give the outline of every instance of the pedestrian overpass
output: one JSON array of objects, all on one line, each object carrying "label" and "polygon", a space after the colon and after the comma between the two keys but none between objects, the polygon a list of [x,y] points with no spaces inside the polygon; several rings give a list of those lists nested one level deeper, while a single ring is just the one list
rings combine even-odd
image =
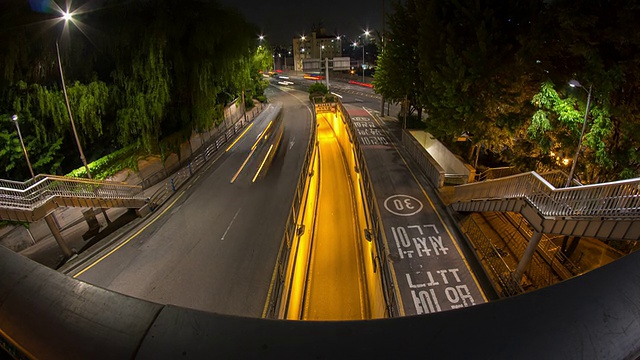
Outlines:
[{"label": "pedestrian overpass", "polygon": [[[168,359],[187,356],[197,358],[205,357],[282,359],[303,357],[383,359],[427,354],[439,358],[462,358],[523,359],[560,358],[564,359],[637,358],[640,353],[640,282],[640,253],[633,253],[601,268],[541,290],[458,310],[400,318],[365,321],[295,321],[254,319],[210,313],[137,299],[79,281],[29,260],[0,246],[0,347],[16,358]],[[452,208],[462,211],[521,211],[537,222],[537,229],[633,239],[638,239],[638,179],[605,184],[556,188],[563,181],[559,175],[528,173],[489,181],[454,187],[450,198]],[[98,206],[136,206],[142,203],[134,187],[81,180],[82,185],[52,177],[29,185],[22,192],[2,190],[2,216],[20,214],[26,219],[36,219],[47,206],[78,206],[83,203]],[[31,194],[11,199],[9,194]]]},{"label": "pedestrian overpass", "polygon": [[146,199],[141,192],[141,186],[109,181],[103,181],[41,174],[36,176],[33,180],[22,182],[7,180],[0,180],[0,220],[28,222],[34,222],[46,217],[59,207],[112,208],[116,207],[129,208],[142,208],[146,203]]},{"label": "pedestrian overpass", "polygon": [[[141,186],[109,181],[103,181],[42,174],[25,182],[20,182],[8,180],[0,180],[0,220],[24,222],[35,222],[44,218],[56,241],[67,258],[74,254],[62,237],[61,230],[53,216],[55,210],[60,207],[107,208],[125,208],[140,209],[148,203],[142,192]],[[99,226],[93,215],[86,219],[90,226],[90,231],[96,231]]]},{"label": "pedestrian overpass", "polygon": [[517,212],[523,215],[537,233],[553,234],[596,238],[606,240],[625,240],[636,241],[640,240],[640,179],[632,179],[600,184],[582,185],[576,183],[569,187],[562,187],[567,178],[563,172],[555,171],[541,174],[531,172],[457,186],[447,196],[448,201],[453,210],[460,212]]}]

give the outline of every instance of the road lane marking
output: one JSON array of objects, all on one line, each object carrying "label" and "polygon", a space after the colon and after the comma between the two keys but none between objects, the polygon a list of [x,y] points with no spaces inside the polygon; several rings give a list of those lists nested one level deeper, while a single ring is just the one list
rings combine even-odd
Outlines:
[{"label": "road lane marking", "polygon": [[243,169],[246,165],[249,160],[255,151],[255,147],[249,154],[241,166],[230,181],[230,183],[232,183],[233,184]]},{"label": "road lane marking", "polygon": [[[278,278],[278,270],[281,259],[282,249],[284,248],[286,240],[286,235],[283,235],[280,248],[276,261],[272,275],[268,292],[265,300],[265,304],[263,309],[262,318],[266,318],[269,311],[271,300],[274,295],[275,284]],[[308,105],[293,94],[288,93],[283,91],[287,95],[291,96],[299,102],[306,107],[310,115],[309,119],[310,119],[309,135],[313,134],[313,121],[314,123],[313,113],[311,109]],[[302,207],[303,210],[307,207]],[[278,89],[277,86],[273,88]],[[315,144],[313,151],[315,151]]]},{"label": "road lane marking", "polygon": [[252,180],[254,183],[261,172],[270,154],[273,149],[273,143],[269,148],[269,149],[263,160],[255,174],[255,175]]},{"label": "road lane marking", "polygon": [[133,235],[113,249],[85,268],[73,276],[71,277],[76,278],[84,273],[108,257],[114,253],[132,240],[154,223],[161,217],[170,209],[171,209],[176,202],[185,194],[185,190],[179,194],[174,201],[170,204],[162,212],[146,225],[139,230]]},{"label": "road lane marking", "polygon": [[228,152],[237,142],[243,138],[243,137],[254,124],[253,121],[242,133],[225,151],[226,152]]},{"label": "road lane marking", "polygon": [[231,227],[238,215],[241,208],[240,208],[235,214],[229,225],[221,238],[221,241],[224,241],[224,239]]},{"label": "road lane marking", "polygon": [[[414,180],[419,187],[425,197],[449,236],[451,240],[473,279],[485,303],[488,302],[487,298],[475,275],[462,251],[458,245],[456,239],[443,219],[441,215],[428,195],[422,185],[402,154],[400,152],[394,142],[391,142],[396,151],[411,174]],[[385,132],[389,132],[370,111],[364,107],[362,107],[378,124]]]}]

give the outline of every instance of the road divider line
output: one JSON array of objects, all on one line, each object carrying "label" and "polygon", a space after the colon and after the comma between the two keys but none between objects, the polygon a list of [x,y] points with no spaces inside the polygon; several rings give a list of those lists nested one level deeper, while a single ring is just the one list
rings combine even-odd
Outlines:
[{"label": "road divider line", "polygon": [[246,165],[249,160],[255,151],[255,147],[249,154],[241,166],[230,181],[230,183],[232,183],[233,184],[243,169]]},{"label": "road divider line", "polygon": [[253,121],[242,133],[234,142],[230,145],[229,146],[225,151],[226,152],[228,152],[238,141],[242,139],[244,135],[245,135],[254,124]]},{"label": "road divider line", "polygon": [[235,213],[235,214],[233,218],[229,224],[229,225],[221,238],[221,241],[224,241],[224,239],[230,229],[237,217],[241,208]]},{"label": "road divider line", "polygon": [[84,273],[111,255],[124,246],[140,234],[159,219],[161,217],[170,209],[171,209],[176,202],[185,194],[184,190],[180,195],[178,195],[174,201],[170,204],[157,216],[151,221],[126,240],[107,253],[91,264],[76,274],[71,277],[76,278]]},{"label": "road divider line", "polygon": [[257,171],[256,172],[255,176],[253,177],[252,182],[255,182],[257,178],[262,170],[270,154],[273,149],[273,144],[272,144],[269,149]]}]

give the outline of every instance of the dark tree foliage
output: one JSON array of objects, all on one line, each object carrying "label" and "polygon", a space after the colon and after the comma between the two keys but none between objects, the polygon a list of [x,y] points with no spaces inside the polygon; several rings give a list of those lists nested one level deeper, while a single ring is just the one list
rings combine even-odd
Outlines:
[{"label": "dark tree foliage", "polygon": [[[244,91],[251,96],[261,96],[264,86],[258,70],[266,68],[265,62],[270,63],[271,55],[266,48],[258,49],[256,27],[247,23],[237,11],[221,7],[216,1],[126,0],[105,0],[98,9],[93,1],[73,1],[74,19],[65,26],[55,2],[44,0],[9,0],[0,2],[0,47],[5,50],[0,58],[0,126],[1,178],[25,179],[29,174],[10,115],[18,114],[23,137],[36,173],[65,173],[80,165],[67,111],[62,94],[56,49],[58,43],[74,121],[88,159],[92,160],[121,148],[133,146],[144,152],[160,153],[160,147],[175,149],[193,133],[207,130],[222,120],[224,106]],[[61,8],[68,2],[58,1]]]},{"label": "dark tree foliage", "polygon": [[406,4],[394,3],[394,11],[388,19],[389,33],[385,40],[383,48],[379,49],[378,66],[374,82],[376,92],[382,94],[387,101],[396,102],[403,102],[406,98],[413,110],[417,110],[420,119],[422,107],[421,101],[425,87],[420,77],[418,62],[420,58],[418,50],[419,36],[417,30],[420,24],[415,0],[407,0]]},{"label": "dark tree foliage", "polygon": [[[591,182],[640,176],[638,91],[640,36],[635,22],[640,16],[640,5],[632,1],[544,1],[530,0],[514,1],[482,0],[467,2],[452,0],[436,0],[420,1],[409,0],[397,3],[395,11],[388,19],[390,41],[380,56],[376,86],[387,98],[397,101],[401,100],[402,91],[418,94],[418,100],[411,99],[414,105],[424,107],[428,114],[427,129],[447,144],[463,132],[470,133],[474,145],[493,151],[523,170],[568,169],[569,162],[575,153],[584,116],[588,87],[593,86],[592,103],[577,172],[583,181]],[[585,87],[573,89],[567,86],[569,79],[578,79]]]}]

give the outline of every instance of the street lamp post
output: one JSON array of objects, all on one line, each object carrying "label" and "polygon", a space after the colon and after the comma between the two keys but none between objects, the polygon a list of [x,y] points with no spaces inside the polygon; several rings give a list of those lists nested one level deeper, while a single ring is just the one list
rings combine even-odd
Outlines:
[{"label": "street lamp post", "polygon": [[365,39],[364,37],[362,47],[363,59],[362,63],[363,81],[361,82],[365,83],[365,71],[364,67],[365,61],[365,43],[366,37],[368,37],[370,33],[367,29],[364,33]]},{"label": "street lamp post", "polygon": [[[57,57],[62,86],[66,104],[67,109],[76,143],[80,154],[80,158],[84,166],[87,173],[88,178],[92,180],[92,177],[85,157],[77,132],[70,107],[68,96],[64,79],[63,71],[60,54],[58,41],[56,39],[56,47]],[[66,12],[63,16],[65,23],[71,20],[71,13]]]},{"label": "street lamp post", "polygon": [[35,177],[26,148],[24,144],[19,125],[18,120],[18,116],[13,114],[12,119],[16,127],[20,142],[30,171],[32,177],[32,181],[33,181]]},{"label": "street lamp post", "polygon": [[592,91],[592,85],[590,85],[588,91],[576,80],[571,80],[568,84],[572,87],[578,87],[582,88],[587,91],[588,95],[585,113],[584,119],[580,135],[576,152],[573,161],[569,175],[567,180],[566,187],[569,187],[573,178],[575,171],[579,154],[581,150],[581,145],[582,141],[586,128],[588,116],[590,108],[591,95]]},{"label": "street lamp post", "polygon": [[[68,97],[66,86],[64,79],[63,71],[60,54],[58,40],[56,40],[56,51],[63,92],[68,113],[72,127],[73,134],[80,154],[80,158],[84,166],[87,173],[87,178],[92,179],[91,173],[79,139],[73,118]],[[72,20],[72,14],[69,12],[64,12],[63,17],[65,24],[70,20]],[[110,224],[111,222],[104,208],[100,208],[103,214],[107,223]]]},{"label": "street lamp post", "polygon": [[61,61],[58,41],[56,41],[56,48],[58,61],[61,80],[62,84],[63,92],[65,99],[67,109],[76,143],[80,154],[80,158],[84,166],[87,173],[88,178],[92,180],[92,177],[84,154],[77,132],[70,107],[70,105],[66,88]]}]

